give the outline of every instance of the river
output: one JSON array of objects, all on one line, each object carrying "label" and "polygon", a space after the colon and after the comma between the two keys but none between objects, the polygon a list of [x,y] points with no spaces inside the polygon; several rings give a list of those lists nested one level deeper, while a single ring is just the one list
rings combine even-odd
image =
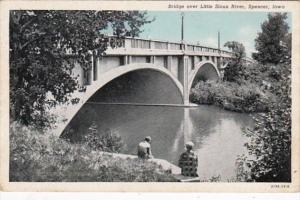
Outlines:
[{"label": "river", "polygon": [[238,155],[242,155],[246,151],[244,144],[247,138],[242,133],[242,129],[246,127],[251,127],[253,123],[251,116],[243,113],[237,113],[223,110],[214,106],[202,105],[195,107],[186,108],[182,107],[166,106],[115,105],[86,103],[69,125],[74,131],[73,135],[69,136],[71,140],[79,142],[93,121],[97,125],[99,130],[103,130],[110,129],[120,134],[126,146],[122,153],[131,154],[136,154],[137,144],[147,136],[151,136],[152,140],[152,152],[154,157],[164,159],[177,165],[179,156],[184,150],[184,144],[188,141],[193,141],[195,145],[194,149],[198,156],[198,171],[199,177],[203,180],[207,180],[213,177],[220,176],[222,181],[228,181],[235,177],[235,162]]}]

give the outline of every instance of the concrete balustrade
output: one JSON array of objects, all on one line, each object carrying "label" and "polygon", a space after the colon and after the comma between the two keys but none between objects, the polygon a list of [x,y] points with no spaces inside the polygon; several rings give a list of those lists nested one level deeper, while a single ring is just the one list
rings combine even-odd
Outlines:
[{"label": "concrete balustrade", "polygon": [[124,46],[121,47],[127,49],[133,48],[131,49],[138,49],[143,50],[141,49],[147,50],[145,49],[152,50],[163,50],[176,51],[185,50],[190,52],[188,53],[194,52],[198,52],[196,53],[202,52],[211,55],[215,56],[232,57],[232,53],[228,51],[221,50],[214,48],[206,47],[198,45],[188,44],[187,43],[185,48],[184,48],[182,43],[177,42],[161,41],[155,40],[151,40],[136,38],[124,38]]}]

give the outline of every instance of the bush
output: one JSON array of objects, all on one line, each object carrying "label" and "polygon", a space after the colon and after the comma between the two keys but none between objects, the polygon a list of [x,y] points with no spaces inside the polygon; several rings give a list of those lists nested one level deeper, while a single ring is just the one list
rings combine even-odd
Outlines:
[{"label": "bush", "polygon": [[240,83],[243,79],[245,68],[245,67],[241,61],[230,61],[228,65],[224,70],[224,78],[223,78],[225,81],[234,82]]},{"label": "bush", "polygon": [[103,132],[104,133],[99,133],[96,123],[92,123],[92,124],[88,130],[88,132],[84,137],[84,138],[83,142],[87,144],[91,149],[109,152],[113,152],[120,153],[124,146],[124,144],[120,135],[119,134],[108,129]]},{"label": "bush", "polygon": [[57,138],[49,133],[45,134],[41,134],[38,130],[29,127],[25,127],[15,122],[10,125],[10,153],[9,176],[10,181],[14,182],[18,181],[27,182],[31,181],[38,182],[93,182],[97,181],[102,182],[124,182],[141,181],[145,182],[152,181],[160,182],[165,181],[176,181],[170,173],[161,169],[157,164],[137,159],[124,159],[116,158],[102,152],[95,150],[86,144],[73,144],[65,140]]},{"label": "bush", "polygon": [[228,110],[242,112],[260,112],[268,110],[268,105],[273,99],[272,95],[268,93],[263,92],[262,89],[251,83],[240,85],[238,83],[230,82],[226,82],[218,81],[220,82],[211,81],[206,82],[200,82],[191,90],[191,94],[190,98],[192,102],[199,104],[213,104]]}]

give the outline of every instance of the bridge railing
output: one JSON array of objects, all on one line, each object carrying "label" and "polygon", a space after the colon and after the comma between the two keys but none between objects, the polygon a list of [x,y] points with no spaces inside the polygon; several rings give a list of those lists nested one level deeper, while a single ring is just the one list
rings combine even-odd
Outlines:
[{"label": "bridge railing", "polygon": [[223,50],[220,50],[216,48],[207,47],[199,45],[189,44],[185,44],[187,45],[178,42],[174,42],[162,41],[145,39],[137,38],[132,38],[126,37],[124,40],[124,45],[122,45],[122,47],[127,48],[148,49],[159,50],[178,51],[183,50],[193,52],[207,52],[231,56],[233,55],[232,52],[227,51]]},{"label": "bridge railing", "polygon": [[[232,57],[233,53],[228,51],[222,50],[220,50],[216,48],[207,47],[199,45],[189,44],[185,44],[177,42],[173,42],[154,40],[127,37],[123,39],[117,38],[114,36],[108,36],[107,40],[108,44],[108,47],[114,48],[137,49],[159,50],[174,51],[178,51],[199,52],[204,52],[218,54],[223,55],[221,56],[227,55],[228,57]],[[66,51],[66,55],[74,55],[77,53],[75,53],[71,51],[73,50],[69,49]]]}]

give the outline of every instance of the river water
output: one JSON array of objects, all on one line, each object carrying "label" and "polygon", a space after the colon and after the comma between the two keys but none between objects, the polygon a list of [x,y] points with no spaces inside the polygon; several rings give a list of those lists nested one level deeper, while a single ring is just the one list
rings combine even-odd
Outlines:
[{"label": "river water", "polygon": [[245,151],[244,143],[246,142],[246,137],[242,133],[242,129],[253,125],[252,119],[248,114],[238,113],[223,110],[214,106],[202,105],[195,107],[186,108],[182,107],[166,106],[114,105],[87,103],[83,107],[71,122],[69,126],[74,130],[73,135],[68,136],[74,141],[80,141],[82,137],[92,123],[96,123],[99,130],[103,130],[110,129],[115,132],[119,133],[126,145],[123,153],[136,155],[137,144],[147,136],[151,136],[152,140],[152,152],[155,158],[165,159],[177,165],[179,156],[184,150],[184,144],[188,141],[193,141],[195,145],[195,151],[198,155],[198,173],[201,179],[209,179],[212,177],[220,176],[222,181],[228,181],[235,177],[235,162],[238,155],[242,155]]}]

